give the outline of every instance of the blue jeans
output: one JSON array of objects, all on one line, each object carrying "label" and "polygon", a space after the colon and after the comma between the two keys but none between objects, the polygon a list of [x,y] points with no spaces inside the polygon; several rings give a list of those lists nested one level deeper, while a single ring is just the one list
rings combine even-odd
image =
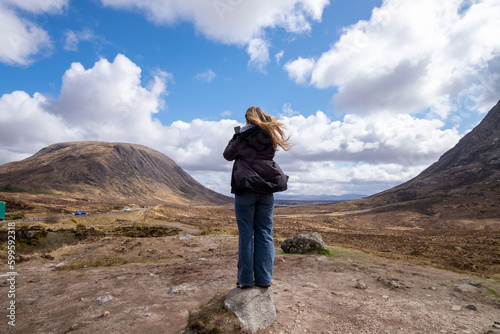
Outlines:
[{"label": "blue jeans", "polygon": [[270,285],[273,273],[273,266],[275,253],[274,249],[273,232],[273,221],[274,199],[273,194],[261,194],[250,191],[246,191],[242,196],[235,195],[235,212],[239,233],[238,264],[238,270],[237,277],[239,283],[246,286],[259,285],[261,286]]}]

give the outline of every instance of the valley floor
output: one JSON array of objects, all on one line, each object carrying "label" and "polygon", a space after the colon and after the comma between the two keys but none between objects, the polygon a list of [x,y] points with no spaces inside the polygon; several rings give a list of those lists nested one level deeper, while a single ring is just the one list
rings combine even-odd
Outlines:
[{"label": "valley floor", "polygon": [[[326,204],[314,207],[278,208],[274,211],[277,253],[272,288],[277,314],[277,322],[261,333],[463,333],[500,334],[500,232],[498,219],[458,219],[430,211],[414,210],[399,206],[391,211],[348,209],[340,212]],[[18,243],[16,247],[15,328],[8,325],[7,310],[0,317],[0,333],[164,333],[181,334],[186,325],[189,312],[219,294],[225,294],[235,287],[237,258],[237,231],[232,207],[205,207],[169,205],[128,213],[100,215],[29,223],[17,223],[16,229],[31,228],[65,232],[48,234],[37,249]],[[318,231],[335,255],[284,255],[278,247],[286,237]],[[10,290],[7,246],[3,241],[0,252],[0,295],[5,304]],[[73,235],[79,236],[82,240],[75,244]]]},{"label": "valley floor", "polygon": [[[220,293],[226,293],[235,287],[237,236],[228,234],[194,235],[183,232],[179,235],[156,238],[131,238],[118,236],[88,239],[75,245],[63,247],[50,253],[53,259],[40,257],[18,264],[16,286],[16,328],[9,327],[4,314],[0,332],[21,333],[182,333],[187,322],[188,312]],[[272,289],[277,312],[277,322],[261,333],[484,333],[498,333],[496,322],[500,321],[500,299],[493,293],[500,290],[500,283],[492,279],[456,273],[397,260],[388,260],[347,249],[331,247],[336,256],[277,254]],[[98,262],[121,257],[131,262],[115,265]],[[8,292],[8,285],[3,280],[0,291],[3,301]]]}]

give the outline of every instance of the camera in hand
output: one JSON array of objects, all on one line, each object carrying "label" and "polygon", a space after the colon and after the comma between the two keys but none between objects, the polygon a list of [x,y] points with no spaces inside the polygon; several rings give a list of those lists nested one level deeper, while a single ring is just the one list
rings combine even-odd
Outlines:
[{"label": "camera in hand", "polygon": [[241,127],[240,126],[236,126],[235,128],[234,126],[234,130],[236,134],[240,133]]}]

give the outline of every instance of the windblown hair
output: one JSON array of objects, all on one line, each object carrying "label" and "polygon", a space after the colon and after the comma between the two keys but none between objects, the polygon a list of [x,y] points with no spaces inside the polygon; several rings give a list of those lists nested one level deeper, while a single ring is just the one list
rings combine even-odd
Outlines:
[{"label": "windblown hair", "polygon": [[245,118],[247,119],[249,123],[258,126],[266,133],[270,136],[272,140],[273,148],[276,152],[278,145],[285,151],[289,149],[290,145],[289,140],[290,136],[286,136],[284,131],[286,128],[284,124],[278,121],[280,120],[266,113],[259,107],[251,106],[253,107],[248,108],[245,114]]}]

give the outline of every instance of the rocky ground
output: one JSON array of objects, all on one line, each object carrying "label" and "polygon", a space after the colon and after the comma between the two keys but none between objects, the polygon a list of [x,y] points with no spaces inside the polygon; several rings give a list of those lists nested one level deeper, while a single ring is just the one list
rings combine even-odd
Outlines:
[{"label": "rocky ground", "polygon": [[[189,311],[195,309],[216,295],[233,289],[236,281],[237,235],[230,234],[193,235],[197,230],[177,223],[176,228],[187,229],[179,235],[156,238],[92,237],[75,245],[65,246],[44,257],[38,256],[17,265],[16,294],[16,327],[8,326],[4,307],[0,332],[11,333],[182,333],[186,325]],[[500,282],[484,276],[461,274],[403,261],[384,259],[356,251],[330,246],[336,255],[285,255],[278,251],[272,288],[277,314],[277,321],[263,333],[500,333]],[[4,306],[9,286],[3,279],[0,292]],[[8,270],[2,265],[0,275],[5,277]],[[115,262],[116,258],[130,259]]]}]

